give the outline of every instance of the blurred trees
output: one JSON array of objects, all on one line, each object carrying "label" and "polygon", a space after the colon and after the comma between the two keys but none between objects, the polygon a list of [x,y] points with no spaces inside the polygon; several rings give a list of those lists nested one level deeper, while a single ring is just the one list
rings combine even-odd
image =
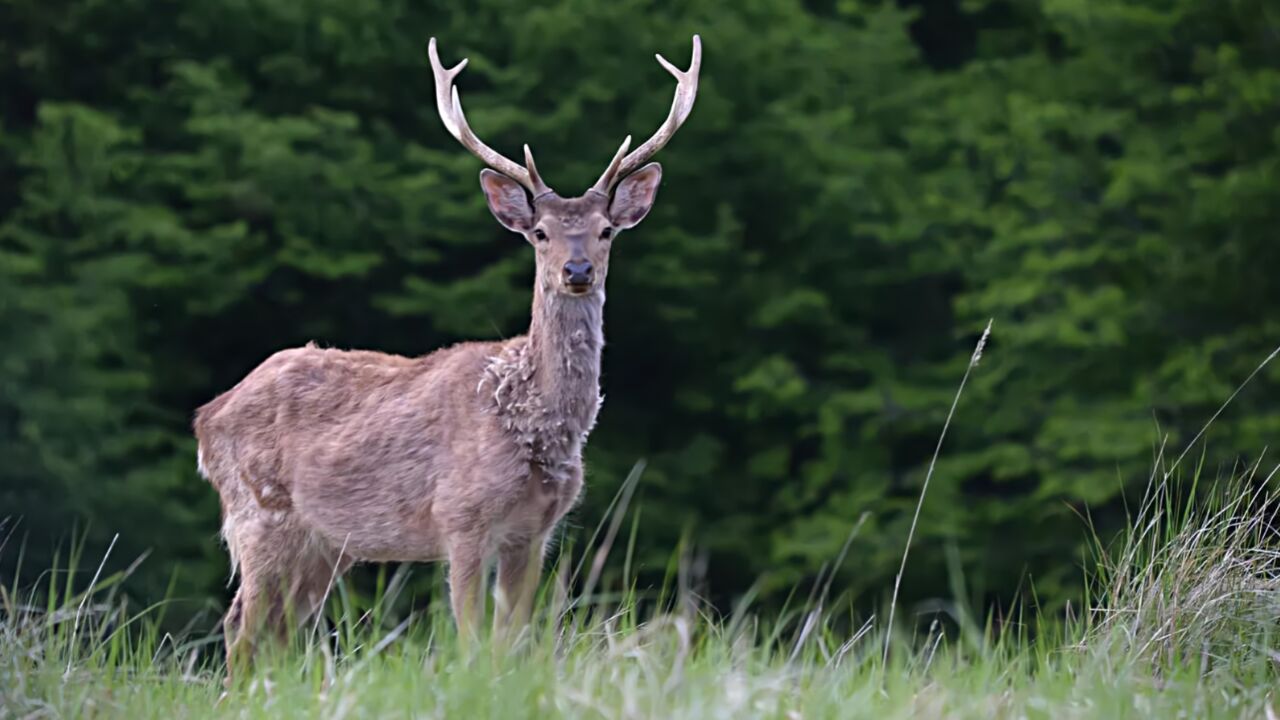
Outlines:
[{"label": "blurred trees", "polygon": [[[526,245],[491,221],[476,184],[477,163],[446,134],[435,114],[424,40],[437,35],[445,63],[471,58],[460,82],[473,126],[507,154],[529,141],[550,184],[569,194],[589,186],[625,133],[647,137],[665,114],[673,84],[650,54],[686,64],[691,33],[702,33],[706,51],[700,100],[687,125],[662,155],[666,181],[654,213],[616,247],[608,307],[603,412],[589,449],[589,490],[581,522],[592,522],[636,458],[650,461],[640,495],[640,564],[658,570],[686,527],[711,554],[711,589],[731,594],[764,574],[767,589],[784,589],[834,558],[856,518],[870,512],[840,581],[873,600],[895,568],[924,469],[978,331],[993,317],[996,336],[963,401],[930,490],[907,588],[914,597],[946,592],[942,548],[953,544],[971,583],[1007,598],[1027,572],[1050,600],[1072,592],[1085,507],[1104,519],[1127,484],[1142,482],[1164,437],[1178,450],[1280,339],[1280,167],[1280,11],[1266,1],[1122,0],[991,0],[671,3],[562,0],[539,7],[502,0],[428,6],[406,0],[212,0],[206,3],[9,0],[0,12],[0,515],[23,516],[28,569],[46,566],[53,542],[87,521],[92,555],[120,531],[119,559],[152,549],[138,592],[158,595],[176,566],[182,595],[217,593],[225,577],[214,492],[195,475],[189,414],[275,350],[309,341],[419,355],[453,340],[515,335],[526,327],[532,264]],[[1273,365],[1212,429],[1208,473],[1227,472],[1280,436],[1280,367]]]}]

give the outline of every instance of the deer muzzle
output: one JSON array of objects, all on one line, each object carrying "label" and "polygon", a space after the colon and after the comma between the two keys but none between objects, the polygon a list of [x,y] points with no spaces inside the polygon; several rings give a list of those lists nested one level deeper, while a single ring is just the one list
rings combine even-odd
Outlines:
[{"label": "deer muzzle", "polygon": [[589,260],[571,260],[564,265],[563,272],[564,282],[568,287],[576,292],[586,291],[591,286],[594,276],[594,269]]}]

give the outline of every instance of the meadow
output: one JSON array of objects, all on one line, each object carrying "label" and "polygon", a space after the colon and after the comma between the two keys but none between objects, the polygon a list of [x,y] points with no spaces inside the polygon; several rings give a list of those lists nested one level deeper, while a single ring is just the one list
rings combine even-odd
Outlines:
[{"label": "meadow", "polygon": [[380,612],[402,585],[396,574],[366,603],[338,584],[326,619],[303,632],[293,648],[264,659],[252,678],[223,695],[219,636],[202,629],[172,635],[158,631],[159,607],[133,612],[112,595],[119,577],[98,579],[92,589],[77,594],[67,573],[46,573],[45,604],[6,589],[0,626],[0,718],[114,717],[499,718],[873,718],[1276,717],[1273,693],[1280,675],[1276,620],[1280,613],[1280,574],[1273,517],[1277,497],[1250,476],[1201,492],[1202,504],[1179,507],[1169,481],[1156,481],[1119,546],[1100,549],[1090,572],[1093,601],[1076,616],[1042,617],[1030,601],[1018,616],[975,618],[958,602],[923,624],[911,610],[891,629],[872,616],[864,620],[827,609],[841,606],[820,589],[777,617],[760,617],[746,604],[727,616],[713,614],[679,580],[689,569],[677,561],[666,595],[650,603],[638,594],[567,597],[562,571],[548,584],[535,627],[512,647],[487,643],[460,648],[446,610],[396,619]]},{"label": "meadow", "polygon": [[[62,566],[80,571],[47,570],[28,584],[0,588],[0,718],[122,717],[701,718],[876,718],[1275,717],[1280,674],[1280,537],[1274,524],[1280,496],[1264,459],[1221,481],[1206,477],[1189,447],[1174,458],[1159,450],[1142,501],[1130,510],[1127,530],[1114,539],[1093,538],[1083,571],[1087,592],[1082,605],[1054,613],[1041,612],[1032,583],[1011,611],[978,613],[969,606],[962,572],[952,572],[949,602],[897,608],[895,591],[885,612],[860,617],[832,583],[863,523],[854,521],[842,550],[809,587],[798,587],[780,613],[757,610],[749,592],[729,612],[717,612],[701,598],[698,554],[688,547],[675,548],[662,586],[639,588],[629,570],[638,527],[628,506],[644,468],[637,465],[583,549],[560,548],[540,595],[534,624],[513,643],[459,644],[446,608],[436,602],[423,613],[395,614],[412,567],[382,568],[370,593],[335,582],[325,615],[301,629],[291,645],[263,656],[253,674],[224,691],[219,635],[205,615],[178,632],[163,631],[166,602],[137,610],[117,594],[130,569],[104,577],[72,549]],[[621,575],[605,574],[614,553],[623,555]]]}]

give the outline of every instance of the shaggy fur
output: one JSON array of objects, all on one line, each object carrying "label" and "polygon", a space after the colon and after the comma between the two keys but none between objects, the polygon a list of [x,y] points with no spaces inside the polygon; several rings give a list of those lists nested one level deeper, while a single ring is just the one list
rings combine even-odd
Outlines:
[{"label": "shaggy fur", "polygon": [[[599,386],[605,281],[613,233],[638,223],[652,204],[662,172],[654,163],[623,179],[612,201],[597,192],[569,200],[551,194],[532,201],[496,172],[481,177],[492,212],[505,226],[524,235],[536,249],[537,271],[529,333],[503,342],[463,343],[417,358],[306,346],[275,353],[230,390],[199,409],[195,421],[198,466],[220,494],[224,534],[233,570],[240,568],[240,586],[226,620],[229,668],[248,659],[261,627],[284,633],[288,614],[305,619],[320,606],[331,582],[355,561],[449,561],[452,603],[461,631],[470,632],[477,611],[484,565],[491,556],[498,559],[496,622],[507,628],[525,623],[548,535],[579,498],[583,484],[582,450],[601,405]],[[590,285],[570,285],[565,271],[569,263],[592,265]]]}]

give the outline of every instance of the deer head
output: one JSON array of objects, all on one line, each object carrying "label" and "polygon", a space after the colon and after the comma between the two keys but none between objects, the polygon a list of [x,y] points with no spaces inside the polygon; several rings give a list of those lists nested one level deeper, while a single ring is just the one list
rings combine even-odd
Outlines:
[{"label": "deer head", "polygon": [[581,197],[562,198],[540,178],[528,145],[524,146],[524,166],[510,160],[483,143],[468,126],[454,79],[467,66],[466,58],[448,70],[440,62],[434,37],[429,42],[428,53],[435,80],[437,109],[446,128],[458,141],[490,167],[480,172],[480,181],[491,212],[502,226],[525,237],[536,248],[537,281],[542,291],[577,296],[600,292],[606,280],[611,243],[621,231],[634,227],[647,215],[655,199],[662,173],[660,164],[648,160],[666,145],[690,113],[696,97],[701,58],[700,36],[694,35],[691,66],[683,72],[658,54],[657,61],[678,80],[669,116],[649,140],[629,152],[631,137],[626,138],[603,174]]}]

